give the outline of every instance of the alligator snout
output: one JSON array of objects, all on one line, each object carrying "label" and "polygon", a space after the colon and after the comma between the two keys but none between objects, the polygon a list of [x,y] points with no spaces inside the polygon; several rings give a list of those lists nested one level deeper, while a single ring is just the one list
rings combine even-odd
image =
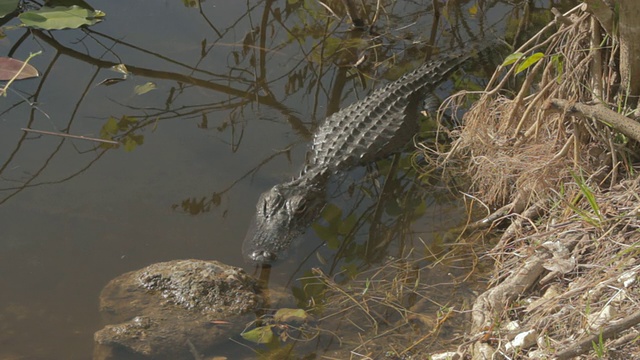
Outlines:
[{"label": "alligator snout", "polygon": [[247,260],[254,263],[265,264],[270,264],[276,261],[277,260],[277,256],[276,254],[266,250],[255,250],[248,254],[247,255]]}]

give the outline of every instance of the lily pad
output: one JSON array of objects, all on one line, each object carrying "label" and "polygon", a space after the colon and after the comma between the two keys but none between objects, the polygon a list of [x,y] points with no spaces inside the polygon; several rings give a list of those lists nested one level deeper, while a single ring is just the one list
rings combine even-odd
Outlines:
[{"label": "lily pad", "polygon": [[13,79],[23,79],[35,77],[39,75],[37,70],[34,67],[19,60],[7,57],[0,57],[0,80],[7,81]]},{"label": "lily pad", "polygon": [[46,30],[55,30],[71,28],[78,28],[87,25],[93,25],[101,21],[105,15],[103,11],[83,9],[77,6],[69,7],[56,7],[50,8],[44,7],[40,9],[26,12],[19,15],[20,19],[26,26]]}]

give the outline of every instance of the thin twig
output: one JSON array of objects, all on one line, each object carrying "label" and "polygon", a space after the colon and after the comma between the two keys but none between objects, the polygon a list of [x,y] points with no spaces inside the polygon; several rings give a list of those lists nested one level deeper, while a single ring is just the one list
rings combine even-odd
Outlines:
[{"label": "thin twig", "polygon": [[46,135],[50,135],[70,138],[82,140],[86,140],[103,143],[111,144],[115,145],[119,145],[121,144],[117,141],[102,139],[78,135],[66,134],[67,133],[52,132],[40,130],[25,128],[21,128],[22,131],[41,134]]}]

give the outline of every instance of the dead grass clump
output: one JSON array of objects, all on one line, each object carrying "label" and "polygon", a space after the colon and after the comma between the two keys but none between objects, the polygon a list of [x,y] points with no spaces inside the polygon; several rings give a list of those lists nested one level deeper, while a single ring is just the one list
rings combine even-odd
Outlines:
[{"label": "dead grass clump", "polygon": [[[451,151],[445,155],[445,165],[452,160],[463,160],[467,165],[463,172],[470,177],[475,195],[491,207],[499,207],[517,200],[529,203],[549,195],[548,189],[556,188],[570,177],[570,170],[579,168],[591,173],[596,163],[590,161],[584,149],[599,140],[602,125],[569,116],[551,107],[548,102],[552,98],[567,99],[572,102],[592,101],[594,96],[589,90],[590,64],[595,55],[595,51],[590,51],[589,18],[583,14],[574,15],[572,26],[563,25],[553,36],[544,41],[539,40],[543,32],[515,52],[523,53],[521,64],[536,53],[545,55],[542,59],[518,75],[514,75],[519,63],[507,67],[500,67],[482,97],[464,117],[464,127],[453,134],[455,141]],[[516,94],[509,99],[507,87],[508,83],[517,83]],[[444,106],[453,106],[458,99],[454,97]],[[464,93],[456,96],[464,97]],[[501,76],[501,82],[496,84]]]}]

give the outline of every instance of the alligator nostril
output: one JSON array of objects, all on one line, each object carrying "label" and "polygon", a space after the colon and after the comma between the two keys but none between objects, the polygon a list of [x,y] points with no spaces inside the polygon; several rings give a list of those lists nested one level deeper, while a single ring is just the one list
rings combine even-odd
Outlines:
[{"label": "alligator nostril", "polygon": [[266,250],[254,250],[250,255],[251,260],[257,263],[266,264],[272,263],[273,262],[277,259],[277,255],[276,254]]}]

